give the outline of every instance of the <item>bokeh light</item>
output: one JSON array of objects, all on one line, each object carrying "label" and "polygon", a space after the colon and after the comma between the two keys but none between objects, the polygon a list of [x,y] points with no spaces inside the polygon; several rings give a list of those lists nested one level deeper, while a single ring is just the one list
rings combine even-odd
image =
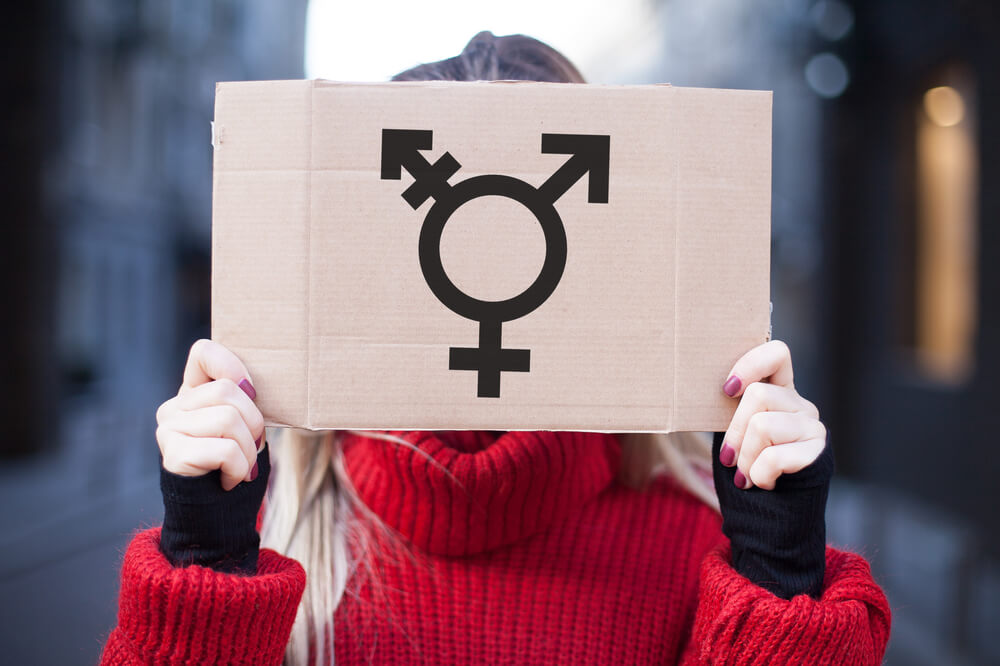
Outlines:
[{"label": "bokeh light", "polygon": [[835,98],[842,94],[848,85],[850,77],[846,66],[838,56],[832,53],[826,52],[815,55],[810,59],[805,68],[805,76],[808,84],[816,93],[825,98]]},{"label": "bokeh light", "polygon": [[963,120],[965,113],[965,104],[959,92],[950,86],[939,86],[928,90],[924,95],[923,106],[925,112],[932,122],[941,127],[950,127],[958,124]]}]

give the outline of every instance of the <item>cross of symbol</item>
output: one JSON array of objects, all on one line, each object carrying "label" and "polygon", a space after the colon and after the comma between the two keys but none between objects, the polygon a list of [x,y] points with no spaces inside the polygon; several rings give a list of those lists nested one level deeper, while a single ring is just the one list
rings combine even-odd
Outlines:
[{"label": "cross of symbol", "polygon": [[479,346],[474,348],[458,347],[450,347],[449,369],[478,371],[477,393],[479,397],[492,397],[499,396],[501,371],[530,372],[530,349],[503,349],[501,343],[501,321],[483,321],[480,326],[479,337]]}]

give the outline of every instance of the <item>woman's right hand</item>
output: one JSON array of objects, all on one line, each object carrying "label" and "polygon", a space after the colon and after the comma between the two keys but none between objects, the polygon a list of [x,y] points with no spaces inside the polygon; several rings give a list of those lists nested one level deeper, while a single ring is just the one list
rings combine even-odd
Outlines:
[{"label": "woman's right hand", "polygon": [[183,382],[176,396],[163,403],[157,411],[157,440],[162,456],[164,469],[180,476],[201,476],[216,469],[221,469],[222,487],[228,491],[243,481],[252,481],[257,475],[257,457],[264,435],[264,422],[262,414],[253,401],[256,396],[249,373],[240,359],[222,344],[202,338],[192,345],[184,372]]}]

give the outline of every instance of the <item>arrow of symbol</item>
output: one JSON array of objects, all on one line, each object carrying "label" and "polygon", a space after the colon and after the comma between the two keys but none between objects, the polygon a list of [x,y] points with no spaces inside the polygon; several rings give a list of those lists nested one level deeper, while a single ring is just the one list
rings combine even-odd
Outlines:
[{"label": "arrow of symbol", "polygon": [[[400,180],[403,168],[414,177],[415,182],[401,195],[415,210],[429,198],[437,199],[450,186],[447,182],[462,166],[450,153],[446,152],[432,165],[419,152],[433,148],[432,130],[383,129],[381,180]],[[589,173],[588,203],[607,203],[609,188],[609,157],[610,137],[606,135],[542,134],[541,152],[547,154],[571,154],[570,158],[538,188],[540,194],[554,203],[581,178]]]},{"label": "arrow of symbol", "polygon": [[415,211],[429,198],[439,199],[442,193],[450,187],[447,180],[457,172],[461,166],[451,154],[446,152],[432,165],[418,151],[432,149],[432,130],[415,130],[383,129],[381,172],[381,180],[401,180],[401,170],[405,168],[415,179],[414,183],[403,192],[403,197]]},{"label": "arrow of symbol", "polygon": [[541,152],[548,154],[572,154],[571,158],[561,167],[543,184],[539,188],[539,192],[555,203],[558,199],[585,174],[589,172],[588,203],[607,203],[609,187],[609,161],[610,135],[543,134]]}]

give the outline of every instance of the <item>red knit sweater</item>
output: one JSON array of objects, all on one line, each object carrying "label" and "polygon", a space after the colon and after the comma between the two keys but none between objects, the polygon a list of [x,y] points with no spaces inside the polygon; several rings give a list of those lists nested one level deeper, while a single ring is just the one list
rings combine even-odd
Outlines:
[{"label": "red knit sweater", "polygon": [[[718,515],[666,478],[640,493],[613,482],[621,450],[612,435],[588,434],[558,437],[543,433],[510,433],[497,439],[488,433],[410,434],[418,450],[358,436],[345,441],[346,468],[365,504],[404,539],[373,536],[378,546],[370,553],[373,575],[355,575],[335,614],[335,657],[340,664],[470,663],[606,663],[871,664],[880,662],[888,639],[890,612],[885,596],[872,579],[867,562],[855,555],[828,548],[825,587],[819,600],[802,595],[783,601],[732,570]],[[102,664],[280,663],[306,580],[298,562],[262,549],[256,576],[244,577],[199,567],[172,568],[158,548],[159,529],[138,533],[124,555],[118,624],[107,640]]]}]

